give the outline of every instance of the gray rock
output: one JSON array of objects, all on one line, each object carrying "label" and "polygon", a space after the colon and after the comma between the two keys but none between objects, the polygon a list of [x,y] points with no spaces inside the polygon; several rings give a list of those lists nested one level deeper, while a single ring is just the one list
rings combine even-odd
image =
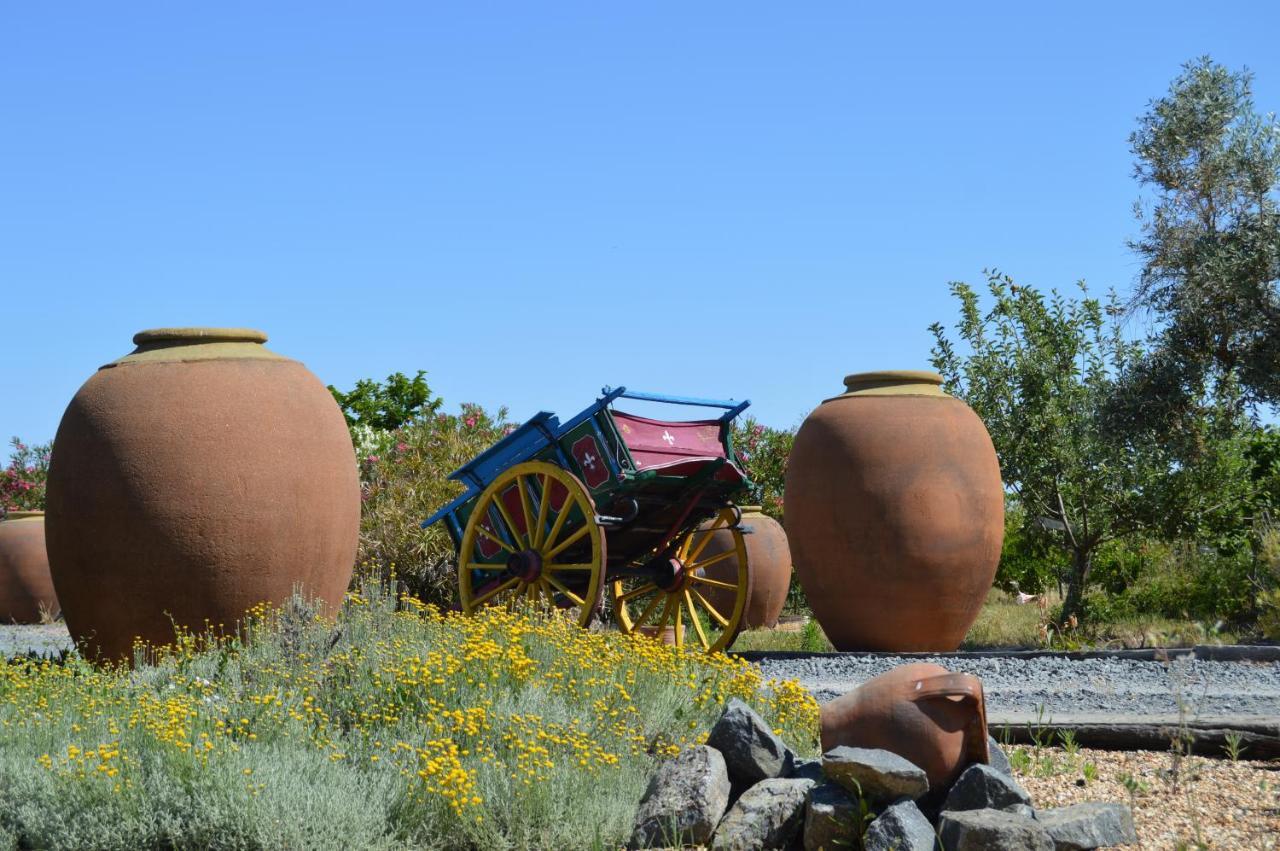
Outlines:
[{"label": "gray rock", "polygon": [[917,799],[926,794],[930,788],[924,771],[899,755],[883,750],[840,746],[825,753],[821,759],[825,776],[856,795],[860,795],[872,803],[886,803],[902,798]]},{"label": "gray rock", "polygon": [[940,818],[939,831],[942,847],[948,851],[1054,851],[1054,843],[1048,832],[1039,822],[1021,815],[990,809],[943,812]]},{"label": "gray rock", "polygon": [[821,761],[817,760],[797,760],[792,770],[787,776],[791,778],[799,778],[812,780],[816,783],[822,783],[826,780],[822,767]]},{"label": "gray rock", "polygon": [[1057,851],[1076,851],[1119,845],[1136,844],[1137,840],[1131,809],[1126,805],[1115,803],[1083,803],[1065,807],[1038,811],[1037,818],[1053,839]]},{"label": "gray rock", "polygon": [[1008,776],[1013,777],[1013,772],[1009,760],[1001,745],[992,736],[988,736],[989,764],[992,768]]},{"label": "gray rock", "polygon": [[803,833],[805,851],[835,851],[839,849],[856,847],[860,827],[859,816],[859,805],[843,787],[833,783],[825,782],[815,786],[809,791],[806,804]]},{"label": "gray rock", "polygon": [[933,851],[937,838],[933,827],[913,801],[899,801],[886,809],[874,820],[864,835],[863,842],[864,851]]},{"label": "gray rock", "polygon": [[730,783],[724,759],[717,750],[703,745],[683,751],[677,758],[663,763],[651,780],[639,806],[628,848],[708,843],[728,806]]},{"label": "gray rock", "polygon": [[1033,819],[1037,818],[1036,810],[1032,806],[1021,804],[1012,804],[1003,808],[1003,811]]},{"label": "gray rock", "polygon": [[722,820],[715,833],[711,846],[714,851],[754,851],[758,849],[786,849],[797,839],[804,820],[806,799],[809,791],[815,785],[813,781],[799,778],[775,778],[762,780],[744,792]]},{"label": "gray rock", "polygon": [[784,777],[790,774],[794,766],[795,755],[769,727],[757,713],[741,700],[735,698],[730,700],[720,718],[710,731],[706,744],[718,750],[723,754],[735,795],[764,779]]},{"label": "gray rock", "polygon": [[1031,805],[1030,797],[1013,778],[985,764],[975,764],[967,767],[949,790],[942,808],[943,811],[964,811],[988,809],[1006,809],[1014,805]]}]

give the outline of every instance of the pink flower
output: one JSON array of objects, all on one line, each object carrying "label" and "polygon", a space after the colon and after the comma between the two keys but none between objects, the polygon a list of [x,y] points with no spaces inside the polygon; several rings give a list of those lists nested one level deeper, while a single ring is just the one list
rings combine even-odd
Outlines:
[{"label": "pink flower", "polygon": [[465,424],[469,427],[474,427],[477,421],[474,416],[470,416],[465,419]]},{"label": "pink flower", "polygon": [[398,442],[396,445],[396,449],[398,453],[403,453],[407,451],[408,447],[407,443],[403,442]]},{"label": "pink flower", "polygon": [[376,463],[380,458],[376,455],[369,455],[366,459],[366,463]]}]

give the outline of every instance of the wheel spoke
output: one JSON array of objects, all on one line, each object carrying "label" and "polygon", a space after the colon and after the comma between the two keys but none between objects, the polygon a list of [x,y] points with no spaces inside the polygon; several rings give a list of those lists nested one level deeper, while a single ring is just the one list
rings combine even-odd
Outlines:
[{"label": "wheel spoke", "polygon": [[[696,562],[698,558],[706,547],[711,541],[713,537],[714,526],[713,529],[703,530],[703,537],[696,547],[682,560],[686,563]],[[689,536],[691,542],[693,536]]]},{"label": "wheel spoke", "polygon": [[495,494],[492,502],[496,506],[507,525],[511,533],[513,538],[522,549],[526,546],[524,539],[504,504],[501,498],[501,494]]},{"label": "wheel spoke", "polygon": [[736,584],[694,575],[691,577],[693,582],[724,589],[736,591],[740,587]]},{"label": "wheel spoke", "polygon": [[657,591],[657,586],[653,583],[646,583],[618,596],[617,601],[624,602],[650,592]]},{"label": "wheel spoke", "polygon": [[487,571],[499,571],[504,569],[506,565],[493,563],[467,562],[464,566],[465,569],[474,571],[478,570]]},{"label": "wheel spoke", "polygon": [[686,588],[684,591],[685,604],[688,610],[689,618],[704,650],[709,649],[709,643],[701,622],[701,620],[697,614],[690,591]]},{"label": "wheel spoke", "polygon": [[657,625],[660,628],[664,628],[668,623],[672,617],[672,610],[673,596],[669,594],[663,594],[665,601]]},{"label": "wheel spoke", "polygon": [[551,551],[544,554],[544,560],[550,560],[570,546],[578,540],[590,532],[590,520],[563,541],[558,544]]},{"label": "wheel spoke", "polygon": [[683,647],[684,641],[683,612],[683,602],[673,599],[674,605],[674,639],[676,647]]},{"label": "wheel spoke", "polygon": [[470,604],[471,608],[475,608],[483,604],[498,594],[510,588],[514,585],[519,582],[518,578],[512,577],[499,585],[474,598]]},{"label": "wheel spoke", "polygon": [[663,598],[661,594],[656,594],[632,625],[632,629],[638,629],[640,625],[648,621]]},{"label": "wheel spoke", "polygon": [[498,537],[483,526],[478,524],[475,530],[490,540],[498,545],[504,550],[510,554],[514,555],[516,551]]},{"label": "wheel spoke", "polygon": [[691,558],[686,564],[690,570],[702,569],[737,555],[737,551],[731,549],[713,556],[704,561],[698,562]]},{"label": "wheel spoke", "polygon": [[596,565],[593,563],[556,563],[544,563],[543,569],[549,571],[589,571],[594,569]]},{"label": "wheel spoke", "polygon": [[525,478],[523,475],[517,475],[516,480],[517,488],[519,493],[526,537],[529,545],[532,549],[535,533],[533,522],[534,517],[533,515]]},{"label": "wheel spoke", "polygon": [[727,628],[730,622],[696,590],[690,589],[693,596],[707,611],[710,616],[718,623],[721,628]]},{"label": "wheel spoke", "polygon": [[[558,513],[550,531],[544,540],[540,543],[540,550],[545,550],[554,544],[564,524],[576,503],[573,499],[567,498]],[[550,556],[544,556],[546,559]]]},{"label": "wheel spoke", "polygon": [[543,580],[558,590],[577,605],[580,606],[585,606],[585,600],[576,594],[552,575],[549,573],[543,574]]},{"label": "wheel spoke", "polygon": [[537,550],[541,545],[545,527],[550,498],[549,475],[542,474],[542,487],[539,498],[539,509],[531,543],[532,548]]}]

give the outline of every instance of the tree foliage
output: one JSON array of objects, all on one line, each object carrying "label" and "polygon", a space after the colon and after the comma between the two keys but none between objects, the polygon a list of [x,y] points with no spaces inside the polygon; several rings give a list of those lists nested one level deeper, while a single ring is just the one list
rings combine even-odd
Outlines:
[{"label": "tree foliage", "polygon": [[1144,405],[1141,415],[1185,416],[1185,407],[1226,383],[1229,396],[1238,382],[1241,402],[1280,404],[1280,213],[1277,208],[1277,189],[1280,185],[1280,132],[1273,114],[1258,114],[1252,98],[1250,71],[1233,72],[1205,57],[1186,64],[1165,97],[1153,100],[1130,139],[1137,180],[1152,193],[1135,207],[1143,224],[1141,238],[1131,243],[1144,261],[1131,307],[1149,309],[1160,322],[1148,354],[1131,376]]},{"label": "tree foliage", "polygon": [[1125,390],[1124,378],[1142,357],[1142,346],[1124,339],[1114,298],[1106,308],[1081,286],[1081,298],[1068,298],[1054,291],[1047,296],[994,271],[986,281],[993,304],[984,314],[978,293],[965,283],[951,284],[961,308],[956,333],[969,351],[959,353],[940,322],[930,326],[935,339],[931,362],[944,377],[948,391],[967,402],[986,423],[1000,459],[1003,479],[1020,508],[1028,538],[1048,537],[1071,557],[1063,616],[1079,615],[1096,552],[1104,543],[1145,531],[1169,537],[1196,537],[1202,530],[1238,527],[1239,490],[1247,479],[1240,421],[1229,407],[1214,407],[1193,423],[1201,450],[1192,464],[1163,435],[1111,429],[1112,401]]},{"label": "tree foliage", "polygon": [[330,384],[328,388],[341,408],[349,426],[361,425],[384,431],[392,431],[420,415],[435,414],[442,401],[434,398],[425,379],[425,371],[419,370],[412,379],[399,372],[389,375],[384,383],[368,379],[360,379],[351,391],[345,393]]}]

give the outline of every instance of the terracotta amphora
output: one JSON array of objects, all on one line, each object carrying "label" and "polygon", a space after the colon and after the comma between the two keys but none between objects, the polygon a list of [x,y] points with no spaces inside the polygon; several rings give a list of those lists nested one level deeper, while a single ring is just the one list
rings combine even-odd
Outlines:
[{"label": "terracotta amphora", "polygon": [[40,623],[43,615],[56,616],[59,610],[46,553],[43,511],[9,511],[0,520],[0,623],[16,623],[25,624]]},{"label": "terracotta amphora", "polygon": [[325,386],[302,364],[265,349],[266,335],[253,330],[181,328],[144,331],[133,337],[138,348],[92,375],[70,402],[56,434],[47,484],[47,539],[50,566],[70,633],[87,657],[113,660],[129,656],[135,637],[157,645],[174,640],[174,624],[187,629],[231,628],[253,605],[285,603],[295,588],[337,610],[353,572],[360,511],[360,494],[354,450],[341,411]]},{"label": "terracotta amphora", "polygon": [[[743,537],[751,579],[751,593],[744,612],[743,628],[771,628],[776,625],[786,600],[792,574],[791,559],[786,534],[781,524],[761,511],[760,506],[741,506],[742,524],[746,532]],[[731,556],[704,569],[708,578],[736,584],[738,566],[736,556]],[[727,531],[715,531],[700,557],[707,559],[736,548],[732,537]],[[734,603],[732,592],[709,587],[702,590],[710,603],[721,611],[732,611]]]},{"label": "terracotta amphora", "polygon": [[823,752],[841,745],[888,750],[907,759],[925,771],[933,794],[947,789],[968,764],[989,762],[985,706],[981,680],[969,674],[953,673],[934,663],[913,663],[900,666],[871,679],[846,694],[823,705],[820,711],[820,735]]},{"label": "terracotta amphora", "polygon": [[798,431],[788,463],[785,482],[786,529],[795,570],[812,609],[833,645],[839,650],[954,651],[977,616],[993,580],[1002,545],[1004,497],[998,460],[986,429],[970,407],[941,391],[941,377],[932,372],[880,372],[850,375],[844,380],[849,392],[827,400],[809,415]]}]

